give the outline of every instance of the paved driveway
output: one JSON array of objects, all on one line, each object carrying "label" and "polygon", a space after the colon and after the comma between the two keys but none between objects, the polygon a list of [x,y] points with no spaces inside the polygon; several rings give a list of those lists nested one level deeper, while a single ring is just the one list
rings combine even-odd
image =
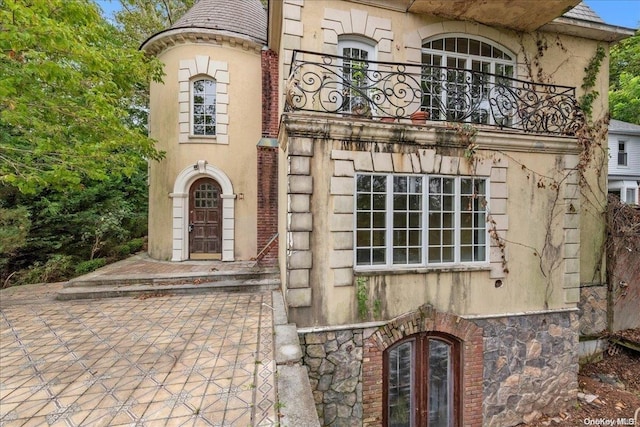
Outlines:
[{"label": "paved driveway", "polygon": [[153,297],[144,299],[120,298],[58,302],[48,297],[52,288],[29,286],[17,291],[25,294],[25,298],[16,298],[11,289],[0,291],[0,426],[117,426],[121,425],[152,426],[273,426],[277,425],[271,292],[255,293],[225,293],[198,295]]}]

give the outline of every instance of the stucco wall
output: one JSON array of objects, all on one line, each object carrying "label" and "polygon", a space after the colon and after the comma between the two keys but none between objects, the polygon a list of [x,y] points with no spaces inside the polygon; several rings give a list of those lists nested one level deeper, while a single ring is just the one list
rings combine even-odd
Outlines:
[{"label": "stucco wall", "polygon": [[[283,125],[291,134],[286,143],[288,174],[287,250],[285,257],[287,268],[286,288],[291,317],[299,326],[332,325],[390,318],[412,310],[424,303],[432,304],[439,310],[463,315],[519,312],[570,307],[578,301],[579,276],[578,263],[580,204],[577,176],[572,170],[578,160],[571,138],[536,137],[480,131],[477,141],[484,148],[476,153],[476,163],[472,171],[456,139],[456,134],[437,124],[420,126],[323,118],[296,114],[285,118]],[[487,263],[471,266],[378,269],[373,270],[354,267],[354,177],[357,172],[366,172],[481,176],[489,179],[488,209],[495,224],[487,226],[500,237],[492,240]],[[363,320],[357,313],[356,276],[366,283],[368,311],[367,318]],[[313,138],[314,129],[322,132],[322,137]],[[530,152],[529,146],[539,146],[538,153]],[[298,132],[307,132],[307,137],[295,136]],[[401,132],[404,141],[396,140]]]},{"label": "stucco wall", "polygon": [[[577,138],[566,138],[548,150],[542,138],[515,133],[510,135],[495,130],[495,135],[514,139],[518,148],[511,150],[508,142],[494,150],[480,143],[480,154],[490,159],[499,156],[505,171],[486,172],[492,179],[492,187],[503,192],[497,223],[498,230],[504,239],[508,273],[501,277],[498,266],[501,254],[495,244],[488,268],[469,271],[368,275],[370,301],[382,301],[379,317],[388,318],[414,308],[424,302],[434,303],[438,309],[475,314],[572,307],[579,300],[580,283],[604,283],[603,249],[604,225],[602,213],[606,192],[603,162],[606,158],[606,141],[602,138],[587,141],[592,148],[587,157],[579,158],[581,146]],[[376,60],[420,63],[421,40],[441,34],[471,35],[488,39],[512,51],[516,58],[516,78],[575,87],[580,98],[585,69],[599,42],[572,36],[547,33],[519,33],[468,22],[457,22],[424,15],[410,14],[343,1],[323,2],[284,0],[283,11],[281,70],[283,88],[287,78],[293,49],[299,49],[337,54],[337,40],[342,35],[362,34],[376,44]],[[288,146],[305,147],[304,153],[289,153],[282,163],[287,172],[292,158],[305,157],[310,172],[297,171],[289,175],[298,183],[305,183],[304,203],[281,209],[281,223],[290,224],[293,218],[303,218],[310,230],[299,230],[306,235],[292,235],[288,251],[283,249],[281,258],[289,273],[284,279],[293,318],[302,325],[343,323],[357,321],[355,310],[353,259],[349,251],[348,218],[341,225],[333,224],[349,195],[334,193],[333,184],[354,178],[344,175],[345,162],[358,163],[338,151],[367,152],[372,156],[383,157],[375,151],[392,152],[408,158],[412,155],[406,144],[383,146],[342,144],[341,140],[367,142],[357,136],[341,136],[331,141],[325,129],[315,134],[313,120],[305,117],[310,128],[306,138],[289,138]],[[601,66],[594,90],[607,93],[606,58]],[[605,97],[599,96],[593,106],[593,121],[602,118],[607,106]],[[431,168],[430,173],[458,173],[453,170]],[[581,182],[577,169],[585,166],[584,178]],[[426,172],[420,164],[414,172]],[[392,144],[397,135],[385,141]],[[291,130],[282,128],[282,136]],[[460,157],[453,162],[465,163]],[[337,225],[345,230],[332,230]],[[393,172],[407,172],[401,168]]]},{"label": "stucco wall", "polygon": [[[234,199],[234,259],[249,259],[256,256],[256,215],[257,205],[256,146],[261,136],[261,111],[262,105],[260,52],[254,48],[248,49],[239,45],[231,46],[226,42],[220,44],[208,43],[188,43],[178,44],[162,52],[158,57],[164,64],[164,83],[152,83],[150,95],[150,135],[158,141],[157,147],[166,153],[165,160],[150,163],[149,193],[150,197],[149,230],[149,254],[156,259],[172,259],[174,216],[171,194],[174,190],[174,184],[180,172],[195,165],[201,160],[226,174],[233,187]],[[218,134],[216,138],[196,138],[188,136],[188,103],[180,102],[188,92],[188,82],[185,88],[185,75],[203,75],[206,70],[221,70],[214,75],[218,80],[217,116]]]}]

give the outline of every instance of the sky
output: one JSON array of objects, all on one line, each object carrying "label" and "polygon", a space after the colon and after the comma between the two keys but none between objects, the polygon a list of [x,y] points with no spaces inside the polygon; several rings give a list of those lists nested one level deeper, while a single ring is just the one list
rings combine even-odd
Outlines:
[{"label": "sky", "polygon": [[637,29],[640,27],[640,0],[586,0],[587,5],[592,9],[608,24]]},{"label": "sky", "polygon": [[[640,0],[586,0],[587,4],[608,24],[637,29],[640,27]],[[95,0],[104,10],[106,15],[110,17],[114,10],[118,10],[120,6],[119,0]],[[533,5],[537,1],[547,1],[545,0],[531,0]],[[317,2],[322,0],[313,0]]]}]

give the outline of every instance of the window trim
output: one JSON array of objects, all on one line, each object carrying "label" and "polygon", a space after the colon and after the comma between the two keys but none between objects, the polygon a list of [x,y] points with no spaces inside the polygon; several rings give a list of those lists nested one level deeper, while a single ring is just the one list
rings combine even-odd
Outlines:
[{"label": "window trim", "polygon": [[[626,149],[627,147],[627,141],[625,140],[618,140],[617,147],[618,145],[617,152],[617,166],[622,167],[628,167],[628,153]],[[623,160],[621,163],[621,159],[621,154]],[[620,150],[620,147],[622,147],[622,150]]]},{"label": "window trim", "polygon": [[[218,83],[213,77],[206,75],[197,75],[189,79],[189,138],[198,138],[211,140],[211,139],[215,140],[218,135],[217,104],[218,92]],[[198,81],[208,81],[213,82],[214,106],[215,107],[214,120],[214,127],[215,131],[214,134],[197,134],[194,132],[195,124],[194,117],[195,113],[194,100],[195,95],[194,90],[194,84]]]},{"label": "window trim", "polygon": [[[178,144],[207,144],[230,145],[229,128],[229,115],[230,97],[228,87],[232,77],[229,72],[227,62],[214,60],[207,55],[197,55],[191,58],[180,60],[178,74],[178,102],[179,106],[178,125]],[[191,135],[190,102],[191,94],[190,81],[197,76],[208,76],[216,81],[216,138],[206,137],[201,138]]]},{"label": "window trim", "polygon": [[460,340],[454,336],[445,333],[434,331],[428,331],[409,335],[395,342],[384,350],[382,360],[382,418],[384,427],[388,425],[389,408],[389,355],[392,350],[405,343],[413,341],[412,352],[412,364],[414,368],[411,373],[411,384],[414,409],[412,416],[412,425],[425,425],[428,421],[428,393],[427,389],[429,381],[427,375],[429,365],[428,360],[429,339],[434,339],[449,344],[451,351],[451,370],[453,379],[452,384],[452,415],[453,427],[460,426],[463,412],[461,405],[463,388],[462,355],[463,347]]},{"label": "window trim", "polygon": [[[377,57],[377,43],[376,41],[357,34],[345,34],[338,37],[337,49],[338,55],[340,58],[338,65],[339,69],[342,70],[344,66],[343,61],[344,56],[342,51],[346,48],[357,49],[367,52],[367,61],[376,61]],[[366,69],[368,74],[376,70],[376,62],[370,63],[368,68]],[[351,106],[346,106],[346,100],[343,99],[344,104],[342,111],[348,113],[352,113]]]},{"label": "window trim", "polygon": [[[484,196],[487,206],[490,201],[490,178],[485,176],[471,176],[436,174],[423,174],[380,172],[356,172],[353,181],[354,190],[353,213],[353,264],[355,272],[423,272],[436,270],[441,271],[453,270],[457,271],[464,270],[473,271],[490,269],[490,241],[489,227],[486,221],[490,211],[485,207],[484,245],[485,259],[481,261],[460,261],[461,239],[461,179],[483,180],[485,184],[485,192]],[[422,177],[421,204],[421,259],[420,263],[395,264],[393,260],[393,213],[393,180],[395,176]],[[386,176],[385,227],[385,264],[358,264],[357,259],[358,243],[357,239],[358,225],[358,176]],[[429,211],[428,206],[428,184],[429,178],[454,178],[454,261],[430,263],[428,259],[428,235],[429,231],[428,222]]]}]

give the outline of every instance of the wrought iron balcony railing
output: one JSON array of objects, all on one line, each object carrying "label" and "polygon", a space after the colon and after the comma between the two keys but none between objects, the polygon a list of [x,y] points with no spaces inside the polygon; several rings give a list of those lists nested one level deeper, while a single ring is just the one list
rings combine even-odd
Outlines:
[{"label": "wrought iron balcony railing", "polygon": [[429,120],[483,124],[535,133],[573,135],[583,125],[584,117],[575,98],[575,88],[524,81],[505,76],[470,70],[427,65],[358,60],[305,51],[294,51],[291,69],[286,90],[286,111],[310,111],[377,118],[407,119],[417,112],[424,112]]}]

